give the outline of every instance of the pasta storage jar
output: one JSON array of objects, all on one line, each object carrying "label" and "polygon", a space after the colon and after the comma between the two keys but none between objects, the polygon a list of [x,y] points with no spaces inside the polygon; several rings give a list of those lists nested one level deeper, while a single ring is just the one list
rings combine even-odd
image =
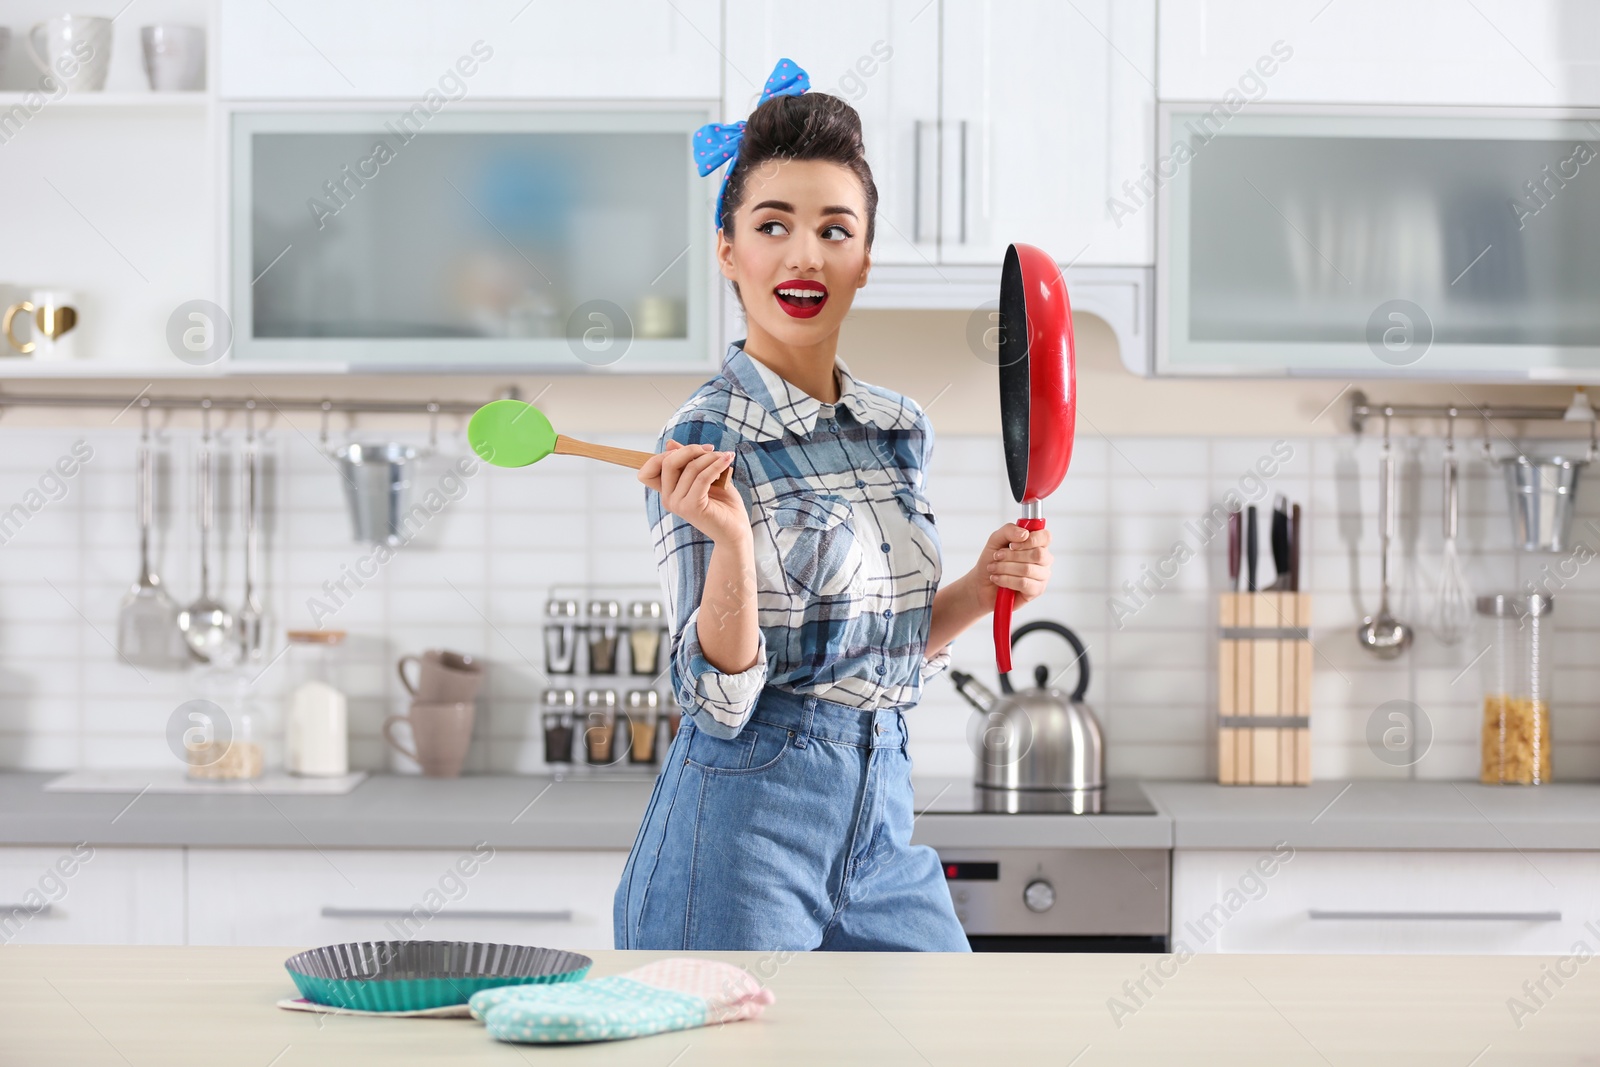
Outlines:
[{"label": "pasta storage jar", "polygon": [[1483,702],[1481,782],[1493,784],[1539,784],[1550,781],[1552,745],[1550,710],[1550,674],[1552,597],[1540,594],[1524,596],[1498,595],[1480,597],[1476,605],[1489,646],[1483,655]]}]

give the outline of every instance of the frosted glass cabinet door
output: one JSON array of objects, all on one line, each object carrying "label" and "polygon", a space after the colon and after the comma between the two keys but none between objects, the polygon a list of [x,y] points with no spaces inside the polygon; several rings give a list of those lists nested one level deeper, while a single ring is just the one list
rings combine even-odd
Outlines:
[{"label": "frosted glass cabinet door", "polygon": [[938,113],[938,0],[823,0],[802,5],[776,0],[742,0],[727,6],[726,120],[743,120],[757,104],[764,81],[780,58],[792,58],[810,74],[813,89],[846,99],[861,115],[865,148],[879,196],[873,258],[878,263],[928,263],[936,257],[933,213],[938,208],[933,135]]},{"label": "frosted glass cabinet door", "polygon": [[1255,108],[1230,115],[1226,109],[1169,104],[1163,113],[1163,158],[1175,176],[1165,185],[1157,317],[1158,371],[1181,373],[1455,376],[1487,380],[1591,375],[1600,365],[1600,155],[1593,141],[1593,119],[1520,109],[1514,113],[1441,110]]},{"label": "frosted glass cabinet door", "polygon": [[391,109],[338,112],[236,112],[233,116],[232,234],[235,362],[260,366],[383,368],[450,371],[528,367],[576,370],[695,370],[710,365],[707,305],[711,284],[701,182],[692,174],[691,133],[708,115],[693,111],[444,111],[416,127]]},{"label": "frosted glass cabinet door", "polygon": [[941,262],[999,263],[1007,245],[1018,240],[1043,247],[1060,261],[1096,265],[1146,265],[1152,262],[1153,203],[1124,192],[1124,183],[1140,183],[1147,174],[1155,112],[1154,0],[943,0]]}]

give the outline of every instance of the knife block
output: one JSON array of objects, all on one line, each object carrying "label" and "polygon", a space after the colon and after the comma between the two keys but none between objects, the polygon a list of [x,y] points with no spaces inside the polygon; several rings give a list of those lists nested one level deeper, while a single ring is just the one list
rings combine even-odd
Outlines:
[{"label": "knife block", "polygon": [[1312,660],[1309,632],[1312,596],[1305,592],[1222,593],[1219,600],[1218,690],[1218,783],[1229,785],[1307,785],[1311,779],[1311,743],[1309,726]]}]

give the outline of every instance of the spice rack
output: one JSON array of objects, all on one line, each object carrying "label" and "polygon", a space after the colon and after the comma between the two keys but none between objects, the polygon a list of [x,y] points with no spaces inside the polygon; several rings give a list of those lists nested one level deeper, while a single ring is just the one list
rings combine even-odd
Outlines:
[{"label": "spice rack", "polygon": [[653,776],[681,721],[681,712],[666,682],[669,644],[660,587],[623,585],[552,586],[547,597],[543,633],[544,668],[548,681],[540,705],[544,761],[553,773]]},{"label": "spice rack", "polygon": [[1311,779],[1311,744],[1309,724],[1313,651],[1309,640],[1312,594],[1289,592],[1223,593],[1219,600],[1218,783],[1228,785],[1307,785]]}]

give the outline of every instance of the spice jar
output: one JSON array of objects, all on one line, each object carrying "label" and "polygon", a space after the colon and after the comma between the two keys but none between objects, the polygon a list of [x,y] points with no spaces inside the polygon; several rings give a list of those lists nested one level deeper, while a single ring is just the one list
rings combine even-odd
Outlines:
[{"label": "spice jar", "polygon": [[661,603],[654,601],[639,601],[631,604],[629,610],[629,634],[630,666],[632,674],[651,678],[660,671],[659,661],[663,634],[663,609]]},{"label": "spice jar", "polygon": [[1494,595],[1480,597],[1476,605],[1490,646],[1483,656],[1483,702],[1481,782],[1493,784],[1539,784],[1550,781],[1552,745],[1549,706],[1552,597],[1540,594],[1526,596]]},{"label": "spice jar", "polygon": [[573,763],[574,718],[577,705],[577,692],[569,688],[551,688],[544,691],[542,721],[543,725],[544,757],[547,763]]},{"label": "spice jar", "polygon": [[579,606],[577,600],[552,598],[547,604],[547,620],[544,633],[547,674],[572,674],[576,667],[577,638]]},{"label": "spice jar", "polygon": [[610,689],[590,689],[585,694],[585,725],[583,738],[586,761],[592,765],[612,764],[614,757],[617,709],[617,692]]},{"label": "spice jar", "polygon": [[589,659],[589,674],[615,674],[617,670],[618,647],[621,609],[617,601],[597,601],[588,603],[587,636]]},{"label": "spice jar", "polygon": [[658,711],[660,700],[659,694],[653,690],[632,690],[627,693],[627,718],[630,741],[629,762],[639,764],[649,764],[655,762],[655,747]]}]

